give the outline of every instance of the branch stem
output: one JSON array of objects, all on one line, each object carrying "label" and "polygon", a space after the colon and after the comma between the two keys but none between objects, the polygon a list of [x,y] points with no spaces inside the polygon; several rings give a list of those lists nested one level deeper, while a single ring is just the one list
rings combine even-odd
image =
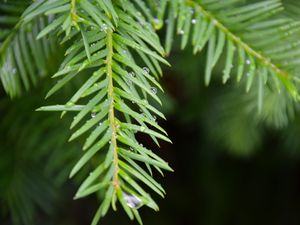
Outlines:
[{"label": "branch stem", "polygon": [[119,161],[117,149],[117,132],[115,116],[114,101],[114,95],[113,74],[112,66],[113,60],[112,61],[113,56],[113,45],[112,41],[113,37],[113,31],[110,29],[108,29],[107,34],[106,41],[108,52],[105,62],[106,64],[106,70],[108,81],[108,98],[110,103],[109,108],[109,114],[108,116],[112,134],[111,137],[111,144],[113,147],[112,152],[113,150],[113,158],[114,170],[113,181],[113,185],[115,188],[115,190],[119,189],[119,181],[118,177],[119,169]]}]

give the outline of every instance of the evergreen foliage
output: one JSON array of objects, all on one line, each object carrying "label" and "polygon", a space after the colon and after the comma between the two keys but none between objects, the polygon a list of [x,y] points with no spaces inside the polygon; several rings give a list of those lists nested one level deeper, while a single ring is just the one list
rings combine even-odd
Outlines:
[{"label": "evergreen foliage", "polygon": [[[38,111],[60,111],[62,116],[74,114],[71,126],[73,133],[69,140],[83,140],[83,153],[71,171],[70,178],[88,168],[92,171],[85,177],[74,198],[82,198],[95,193],[103,193],[104,197],[92,221],[93,225],[97,225],[101,217],[105,216],[110,207],[116,210],[118,201],[130,218],[143,224],[137,208],[145,205],[157,211],[158,206],[148,192],[151,190],[164,198],[165,192],[161,185],[152,177],[153,168],[163,175],[163,170],[172,171],[171,166],[136,139],[136,132],[147,134],[158,147],[160,140],[171,142],[166,132],[156,121],[157,117],[166,119],[159,109],[162,102],[158,96],[163,90],[158,80],[162,75],[161,65],[170,65],[165,58],[171,53],[176,35],[181,37],[180,48],[184,49],[188,44],[192,47],[194,55],[202,51],[206,56],[204,79],[206,86],[216,77],[226,83],[235,75],[238,84],[231,89],[239,88],[238,92],[226,93],[219,99],[221,103],[240,96],[239,104],[226,105],[218,104],[223,113],[219,127],[232,127],[232,133],[239,129],[241,137],[247,133],[253,137],[251,143],[244,145],[243,138],[235,137],[234,141],[226,137],[233,136],[230,132],[219,135],[239,149],[248,146],[244,151],[246,155],[259,139],[259,132],[256,128],[256,124],[247,124],[243,122],[250,115],[277,127],[283,127],[293,115],[296,107],[295,101],[299,100],[299,91],[298,64],[300,60],[300,44],[299,40],[300,24],[297,17],[300,7],[297,1],[266,0],[262,1],[229,0],[225,1],[215,0],[80,0],[24,1],[13,0],[0,2],[0,76],[4,89],[10,97],[14,98],[36,86],[41,78],[52,74],[57,81],[51,88],[46,97],[59,96],[64,88],[76,78],[80,79],[75,91],[66,101],[59,98],[57,104],[39,107]],[[21,221],[30,225],[29,213],[24,216],[9,202],[11,213],[20,214]],[[246,112],[239,117],[232,116],[241,105]],[[161,38],[157,33],[161,30],[165,31],[165,45],[161,45]],[[56,72],[53,66],[58,60],[60,65]],[[241,86],[246,89],[247,95],[242,96]],[[57,163],[64,169],[69,168]]]}]

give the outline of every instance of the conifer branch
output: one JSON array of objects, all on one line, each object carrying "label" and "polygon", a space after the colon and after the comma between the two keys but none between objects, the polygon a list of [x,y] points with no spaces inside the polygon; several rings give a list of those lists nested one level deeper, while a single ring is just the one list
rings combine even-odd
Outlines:
[{"label": "conifer branch", "polygon": [[[167,28],[166,43],[166,47],[168,54],[171,50],[174,31],[182,37],[181,48],[185,48],[190,39],[195,53],[202,51],[205,47],[207,48],[206,67],[204,76],[206,85],[209,85],[212,75],[213,69],[218,62],[224,67],[222,79],[225,84],[234,72],[236,73],[237,81],[245,80],[247,93],[257,82],[269,85],[259,85],[258,108],[260,112],[263,104],[264,89],[270,87],[280,92],[285,89],[294,100],[300,100],[295,71],[296,64],[299,60],[297,35],[299,34],[300,24],[289,19],[282,19],[280,15],[276,18],[277,14],[283,10],[282,3],[278,0],[273,0],[265,1],[249,4],[243,4],[238,1],[228,1],[220,3],[218,0],[205,0],[198,2],[191,0],[180,0],[172,1],[164,0],[168,2]],[[159,20],[164,20],[164,14],[159,11],[158,16]],[[297,56],[297,59],[286,59],[290,55]],[[223,53],[225,56],[225,62],[221,61]],[[297,47],[297,50],[292,50],[290,46]],[[287,46],[285,49],[281,46]]]},{"label": "conifer branch", "polygon": [[201,7],[201,3],[196,2],[192,0],[186,0],[187,4],[191,6],[196,10],[198,10],[210,21],[220,30],[231,40],[237,45],[241,47],[247,54],[258,60],[259,60],[262,65],[267,67],[272,70],[277,74],[282,77],[285,78],[289,76],[289,73],[271,61],[272,60],[253,48],[248,44],[239,36],[230,31],[230,29],[225,26],[225,25],[211,13],[202,6]]}]

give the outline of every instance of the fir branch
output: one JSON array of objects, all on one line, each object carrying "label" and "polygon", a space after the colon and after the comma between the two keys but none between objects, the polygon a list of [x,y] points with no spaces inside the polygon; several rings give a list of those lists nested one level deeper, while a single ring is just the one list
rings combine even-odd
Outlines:
[{"label": "fir branch", "polygon": [[197,3],[191,0],[186,0],[188,5],[192,7],[196,10],[201,12],[202,15],[214,24],[216,28],[220,30],[233,42],[238,46],[240,46],[246,53],[259,61],[262,66],[265,66],[272,70],[277,74],[285,79],[289,76],[288,72],[281,68],[277,65],[272,62],[269,57],[267,57],[258,51],[253,48],[247,43],[239,36],[230,31],[222,22],[211,13],[202,6],[201,7],[201,3]]},{"label": "fir branch", "polygon": [[[91,0],[80,0],[77,11],[80,23],[77,28],[72,30],[72,23],[68,22],[70,11],[65,11],[59,14],[54,25],[50,25],[40,32],[37,38],[42,38],[53,32],[61,32],[58,28],[61,24],[65,32],[64,41],[72,37],[74,41],[66,52],[66,57],[59,70],[53,77],[63,77],[49,92],[47,97],[51,96],[64,86],[79,73],[85,71],[89,68],[94,71],[92,76],[88,79],[65,105],[46,106],[39,109],[45,111],[78,111],[70,128],[77,126],[85,119],[86,123],[73,133],[70,140],[77,138],[88,131],[92,130],[85,143],[83,148],[86,152],[77,163],[71,172],[71,177],[78,173],[92,158],[97,158],[101,149],[107,149],[105,158],[84,181],[76,194],[75,198],[80,198],[101,190],[105,190],[106,196],[95,215],[92,224],[96,224],[102,216],[106,214],[110,204],[115,210],[117,199],[131,220],[135,217],[141,222],[137,209],[144,204],[158,211],[158,206],[139,183],[143,183],[159,195],[164,196],[164,190],[135,160],[144,163],[151,174],[151,165],[161,173],[163,169],[172,171],[168,164],[138,142],[135,137],[135,132],[142,132],[148,134],[156,144],[160,144],[157,139],[161,139],[170,142],[164,130],[153,119],[152,113],[164,117],[159,111],[149,104],[148,96],[161,103],[156,94],[157,88],[161,89],[160,85],[152,76],[149,69],[145,67],[141,67],[135,62],[134,55],[138,52],[142,60],[157,74],[161,71],[158,61],[168,64],[159,54],[163,55],[163,49],[160,45],[158,37],[154,32],[150,24],[143,30],[138,18],[134,18],[136,10],[134,5],[126,5],[126,13],[123,8],[123,3],[113,5],[110,1],[97,1],[99,8],[94,7]],[[47,13],[46,9],[54,12],[56,7],[68,8],[69,3],[57,5],[56,3],[48,2],[23,17],[27,20],[38,14]],[[102,179],[100,183],[95,183],[98,178]],[[91,112],[92,118],[85,118]],[[144,114],[136,112],[139,108]],[[82,99],[90,99],[87,103]],[[79,105],[79,101],[84,103]]]},{"label": "fir branch", "polygon": [[[237,74],[237,80],[239,81],[246,75],[247,84],[245,89],[249,91],[253,83],[254,77],[262,77],[263,83],[269,83],[268,74],[276,82],[278,92],[283,85],[286,89],[295,100],[299,100],[299,95],[296,85],[296,76],[293,71],[295,63],[291,60],[287,62],[278,58],[274,53],[270,54],[270,47],[279,48],[282,45],[271,46],[275,40],[285,45],[292,40],[293,46],[297,45],[297,36],[299,28],[299,24],[289,20],[285,20],[278,27],[274,27],[274,21],[279,22],[283,19],[277,19],[276,14],[283,10],[282,3],[278,0],[273,0],[245,5],[241,5],[242,1],[230,1],[221,3],[217,1],[208,1],[204,0],[200,2],[189,0],[179,0],[175,1],[169,1],[166,46],[167,52],[170,52],[175,26],[175,22],[177,19],[177,34],[182,36],[181,48],[184,48],[191,37],[194,53],[201,51],[207,44],[207,59],[205,75],[205,83],[208,85],[211,79],[212,71],[218,61],[220,61],[222,51],[226,51],[226,59],[223,74],[223,83],[226,83],[233,71]],[[280,50],[278,49],[278,53],[285,54],[290,54],[290,49]],[[260,92],[263,92],[264,86],[261,86]],[[264,30],[259,27],[264,25]],[[259,98],[258,105],[262,102]],[[280,34],[285,31],[285,35]],[[281,59],[286,59],[283,55]],[[263,41],[270,40],[270,42]]]},{"label": "fir branch", "polygon": [[[4,16],[8,17],[13,16],[16,18],[16,22],[11,30],[2,41],[0,48],[0,76],[4,89],[12,98],[21,95],[24,91],[28,91],[32,87],[36,86],[40,78],[45,76],[53,71],[53,67],[47,67],[46,61],[51,61],[54,65],[55,63],[52,57],[55,50],[57,55],[55,56],[58,58],[60,52],[55,49],[56,39],[52,37],[48,39],[35,40],[35,36],[49,23],[51,23],[51,19],[47,17],[37,17],[29,23],[24,23],[23,19],[20,14],[20,9],[12,10],[10,7],[14,8],[15,2],[10,2],[8,3],[0,3],[0,9],[4,8]],[[30,4],[26,1],[19,4],[19,7],[24,9]],[[6,26],[9,24],[3,24]],[[2,28],[0,28],[1,33]]]}]

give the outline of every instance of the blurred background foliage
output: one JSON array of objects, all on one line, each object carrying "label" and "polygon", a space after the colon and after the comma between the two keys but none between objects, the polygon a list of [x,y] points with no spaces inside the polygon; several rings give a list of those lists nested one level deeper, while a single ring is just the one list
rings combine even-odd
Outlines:
[{"label": "blurred background foliage", "polygon": [[[166,91],[162,97],[164,104],[163,110],[169,120],[160,122],[165,127],[174,145],[163,143],[157,153],[167,160],[176,172],[168,175],[160,182],[166,187],[167,199],[157,199],[161,209],[157,215],[146,209],[142,209],[143,220],[145,224],[168,225],[251,225],[255,224],[294,225],[300,224],[300,129],[299,106],[295,105],[285,93],[277,94],[265,92],[263,112],[257,112],[257,92],[254,86],[249,93],[245,93],[244,85],[233,82],[223,85],[220,81],[221,71],[215,70],[214,78],[209,88],[205,87],[203,79],[205,54],[193,56],[190,49],[181,52],[179,41],[169,59],[173,67],[165,69],[162,84]],[[36,108],[45,104],[44,96],[54,82],[45,76],[36,88],[19,98],[12,100],[0,88],[0,114],[1,118],[0,129],[0,224],[9,225],[13,224],[78,225],[89,224],[98,202],[92,198],[74,201],[72,199],[78,185],[77,180],[68,181],[68,174],[81,153],[79,142],[66,143],[70,134],[67,119],[60,120],[58,114],[34,112]],[[102,224],[131,224],[122,211],[117,216],[111,213],[103,219]],[[296,1],[286,0],[287,15],[299,20],[300,6]],[[80,81],[80,75],[71,85],[52,100],[53,102],[62,101],[69,96]],[[56,68],[55,62],[49,66]]]}]

